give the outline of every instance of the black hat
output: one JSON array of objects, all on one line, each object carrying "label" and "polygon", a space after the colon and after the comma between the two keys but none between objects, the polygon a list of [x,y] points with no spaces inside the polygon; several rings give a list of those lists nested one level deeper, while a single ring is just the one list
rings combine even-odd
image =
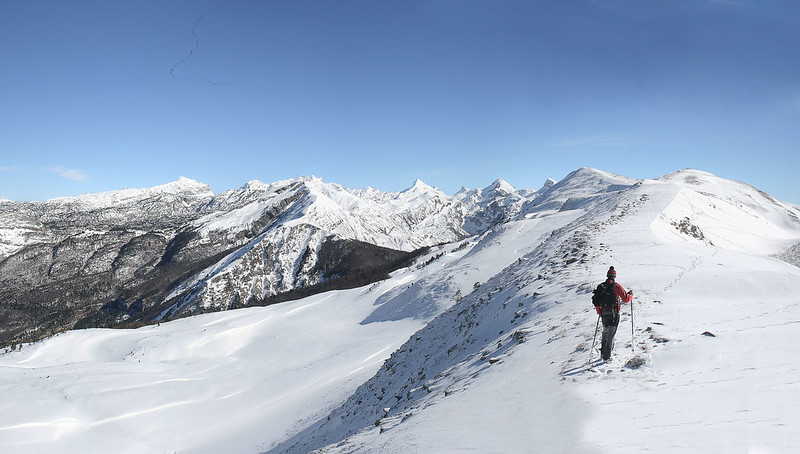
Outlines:
[{"label": "black hat", "polygon": [[616,272],[613,266],[610,266],[610,267],[607,273],[607,277],[610,279],[616,279]]}]

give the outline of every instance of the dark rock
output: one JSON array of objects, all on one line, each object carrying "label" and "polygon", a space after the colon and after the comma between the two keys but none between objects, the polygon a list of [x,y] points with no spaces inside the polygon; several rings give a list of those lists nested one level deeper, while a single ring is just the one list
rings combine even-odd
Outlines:
[{"label": "dark rock", "polygon": [[644,358],[640,357],[637,356],[627,361],[624,367],[630,369],[637,369],[643,365],[646,364],[646,360]]}]

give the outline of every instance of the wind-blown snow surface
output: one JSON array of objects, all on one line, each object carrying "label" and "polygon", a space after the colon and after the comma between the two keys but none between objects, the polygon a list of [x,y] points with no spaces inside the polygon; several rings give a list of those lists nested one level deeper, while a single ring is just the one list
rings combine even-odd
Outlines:
[{"label": "wind-blown snow surface", "polygon": [[[800,450],[800,357],[796,354],[800,335],[800,269],[776,258],[800,241],[800,212],[746,185],[696,171],[681,171],[656,180],[637,181],[583,168],[546,189],[511,220],[477,237],[433,249],[413,266],[369,287],[325,294],[275,306],[205,315],[130,331],[92,330],[71,332],[0,356],[0,452],[304,452],[317,448],[327,452],[789,452]],[[590,305],[590,292],[613,264],[621,284],[635,291],[633,324],[626,304],[611,364],[588,367],[597,317]]]}]

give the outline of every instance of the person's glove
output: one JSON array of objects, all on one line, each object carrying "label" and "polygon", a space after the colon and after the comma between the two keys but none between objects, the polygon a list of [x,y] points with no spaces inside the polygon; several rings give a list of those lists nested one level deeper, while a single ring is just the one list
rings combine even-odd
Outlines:
[{"label": "person's glove", "polygon": [[627,294],[629,295],[633,295],[633,291],[632,290],[628,290]]}]

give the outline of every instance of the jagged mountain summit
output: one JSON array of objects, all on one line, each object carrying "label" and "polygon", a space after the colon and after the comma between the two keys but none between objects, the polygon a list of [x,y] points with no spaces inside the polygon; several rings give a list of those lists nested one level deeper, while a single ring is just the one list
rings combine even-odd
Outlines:
[{"label": "jagged mountain summit", "polygon": [[[5,322],[0,330],[0,343],[34,339],[68,329],[138,323],[265,303],[340,286],[353,286],[379,278],[428,247],[465,238],[470,234],[464,228],[484,213],[478,200],[466,211],[462,202],[418,180],[407,190],[389,194],[372,188],[352,190],[310,176],[267,184],[255,181],[215,196],[207,185],[185,178],[153,188],[129,189],[28,203],[0,202],[0,319]],[[493,224],[482,221],[481,229],[488,229]]]},{"label": "jagged mountain summit", "polygon": [[[351,190],[310,176],[268,184],[256,181],[215,196],[207,185],[185,178],[153,188],[129,189],[28,203],[0,202],[0,304],[0,318],[6,322],[0,333],[0,342],[30,340],[66,329],[138,323],[278,301],[340,286],[357,285],[384,275],[425,248],[474,236],[515,219],[583,208],[603,193],[613,193],[634,184],[636,180],[589,168],[578,169],[560,182],[546,181],[540,190],[518,190],[500,178],[484,189],[463,190],[451,197],[417,179],[408,190],[389,194],[370,188]],[[702,181],[701,176],[691,176],[690,181]]]},{"label": "jagged mountain summit", "polygon": [[[160,309],[190,310],[195,301],[242,280],[241,291],[258,288],[270,257],[295,257],[302,244],[313,252],[315,231],[331,231],[332,237],[402,253],[412,250],[438,231],[443,237],[383,279],[359,287],[325,292],[274,305],[199,315],[132,330],[75,330],[0,354],[0,393],[5,411],[0,414],[0,449],[4,452],[271,452],[638,452],[656,447],[678,452],[759,450],[790,453],[799,449],[797,403],[800,379],[793,354],[798,340],[800,268],[790,262],[800,244],[800,210],[747,185],[695,170],[682,170],[654,180],[635,180],[583,167],[556,183],[525,194],[499,184],[449,197],[420,185],[401,193],[345,189],[312,178],[265,184],[253,182],[208,200],[185,224],[155,232],[120,231],[119,250],[137,250],[112,261],[110,273],[125,277],[124,269],[158,295],[153,275],[172,283]],[[591,291],[611,264],[617,268],[619,282],[635,292],[634,305],[625,305],[611,362],[599,365],[592,347],[597,319],[590,302]],[[89,236],[74,235],[40,247],[48,257],[64,257],[54,247],[78,249]],[[463,226],[487,220],[486,210],[501,215],[498,222],[472,235]],[[48,270],[29,244],[11,254]],[[132,269],[133,257],[144,256],[154,250],[151,268]],[[383,231],[361,218],[387,215],[392,220]],[[608,436],[608,420],[626,426],[625,437]],[[189,266],[216,249],[223,251],[200,266]],[[42,239],[55,234],[35,217]],[[87,254],[112,254],[110,245]],[[169,280],[159,268],[175,273]]]},{"label": "jagged mountain summit", "polygon": [[507,221],[519,215],[525,203],[533,200],[536,194],[534,191],[524,189],[519,191],[507,182],[499,178],[491,185],[482,189],[468,190],[464,188],[454,195],[461,203],[465,217],[464,230],[473,235],[481,233],[496,225]]},{"label": "jagged mountain summit", "polygon": [[[799,419],[784,416],[792,404],[760,393],[761,401],[732,398],[729,381],[748,377],[739,390],[785,385],[800,378],[795,367],[783,362],[788,350],[762,357],[763,350],[800,340],[792,328],[800,316],[793,294],[800,290],[800,270],[772,256],[800,246],[800,214],[794,206],[780,202],[748,185],[694,170],[682,170],[655,180],[637,181],[583,168],[538,195],[526,215],[501,226],[480,242],[515,245],[537,244],[505,258],[509,265],[417,332],[387,360],[371,379],[357,388],[341,406],[268,452],[297,453],[317,449],[327,453],[356,452],[478,451],[615,452],[667,445],[683,451],[716,448],[732,450],[755,446],[787,451],[800,446],[800,440],[781,427]],[[612,363],[591,367],[595,314],[590,308],[591,288],[604,277],[608,264],[617,265],[623,283],[636,289],[637,325],[626,308]],[[721,437],[681,431],[681,442],[675,442],[675,424],[696,421]],[[546,218],[551,223],[545,235],[526,239],[519,233]],[[608,420],[625,421],[631,429],[624,438],[608,437]],[[767,326],[775,327],[764,342],[745,340]],[[744,289],[784,288],[767,296]],[[705,339],[727,337],[716,349],[705,344]],[[735,428],[760,426],[743,437]],[[717,410],[724,401],[725,414]]]},{"label": "jagged mountain summit", "polygon": [[372,272],[372,267],[407,259],[414,251],[437,244],[455,241],[464,237],[462,215],[457,204],[443,193],[418,181],[407,191],[391,194],[369,189],[354,191],[314,178],[305,178],[266,187],[253,202],[235,210],[213,213],[196,220],[187,231],[193,235],[195,244],[214,243],[219,238],[240,234],[242,229],[249,229],[248,241],[220,261],[175,288],[166,298],[171,303],[158,317],[188,314],[201,310],[239,307],[297,289],[310,287],[332,279],[345,277],[353,272]]},{"label": "jagged mountain summit", "polygon": [[[800,245],[800,211],[749,186],[696,170],[682,170],[654,180],[635,180],[584,167],[519,201],[519,191],[507,191],[510,203],[503,203],[491,186],[472,194],[508,217],[479,233],[458,232],[455,240],[434,244],[384,279],[355,288],[325,292],[276,305],[200,315],[133,330],[76,330],[0,355],[0,390],[6,411],[0,416],[0,450],[7,452],[276,452],[631,452],[665,446],[679,452],[760,450],[792,453],[800,447],[796,406],[800,380],[792,354],[798,340],[800,268],[785,261]],[[207,211],[181,227],[182,244],[197,252],[205,243],[201,226],[222,226],[232,219],[249,218],[226,242],[264,250],[263,225],[284,226],[312,211],[301,200],[314,197],[328,206],[313,213],[339,213],[333,205],[372,210],[369,200],[420,199],[366,189],[342,193],[332,184],[292,199],[291,180],[274,186],[251,184],[264,208],[276,216],[248,216],[246,198],[230,194],[231,219]],[[617,268],[619,282],[636,293],[633,306],[625,305],[611,363],[594,365],[593,337],[597,319],[590,302],[591,291],[611,264]],[[191,286],[244,257],[236,246],[210,265],[174,280],[198,291],[217,285],[209,277],[204,288]],[[423,199],[437,200],[443,219],[460,207],[463,225],[477,213],[459,198],[426,191]],[[608,420],[626,425],[626,437],[608,437]],[[183,247],[175,247],[181,261],[192,262]],[[377,234],[361,224],[363,238]],[[131,438],[130,427],[147,436]]]}]

